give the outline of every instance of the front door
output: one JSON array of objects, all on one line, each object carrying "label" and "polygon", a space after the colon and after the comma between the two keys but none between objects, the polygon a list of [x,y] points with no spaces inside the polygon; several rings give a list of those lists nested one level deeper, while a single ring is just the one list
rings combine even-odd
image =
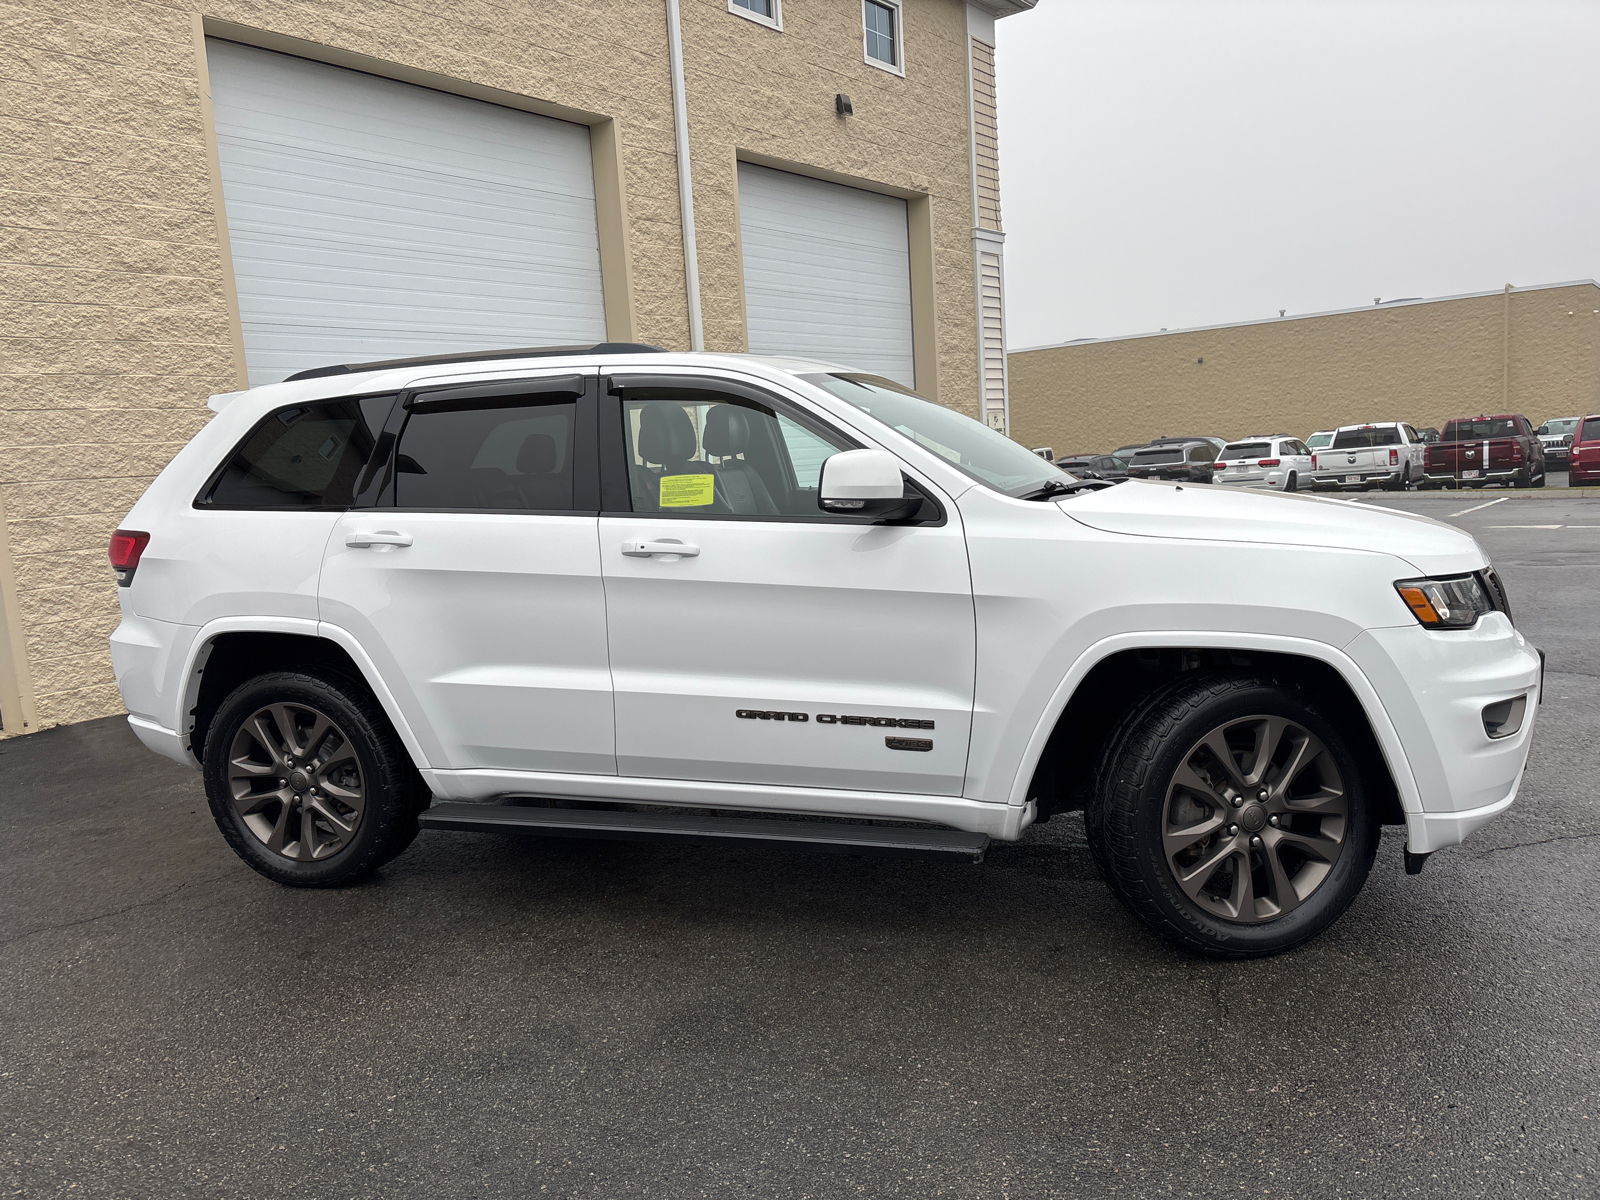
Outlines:
[{"label": "front door", "polygon": [[348,629],[370,654],[436,767],[615,774],[613,711],[598,551],[593,379],[570,374],[422,392],[407,398],[389,484],[379,507],[346,513],[329,539],[320,586],[321,620]]},{"label": "front door", "polygon": [[761,391],[725,380],[640,378],[603,383],[600,439],[607,508],[599,522],[616,711],[618,767],[622,775],[949,795],[962,791],[973,703],[975,619],[964,537],[954,505],[926,500],[922,524],[882,525],[821,512],[816,500],[823,460],[855,444],[851,437]]}]

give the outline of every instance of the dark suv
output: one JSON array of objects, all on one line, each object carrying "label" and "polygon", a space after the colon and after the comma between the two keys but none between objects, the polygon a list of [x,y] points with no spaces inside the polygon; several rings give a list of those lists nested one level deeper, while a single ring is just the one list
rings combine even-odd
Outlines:
[{"label": "dark suv", "polygon": [[1174,442],[1168,441],[1158,442],[1136,452],[1127,469],[1128,477],[1166,480],[1179,482],[1212,483],[1218,446],[1208,440],[1195,439],[1191,441]]}]

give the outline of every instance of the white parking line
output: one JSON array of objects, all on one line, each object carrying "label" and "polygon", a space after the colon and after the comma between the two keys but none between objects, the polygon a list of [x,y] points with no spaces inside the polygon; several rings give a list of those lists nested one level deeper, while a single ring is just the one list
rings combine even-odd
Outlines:
[{"label": "white parking line", "polygon": [[1476,505],[1460,511],[1448,514],[1449,517],[1457,517],[1489,507],[1496,504],[1501,503],[1510,498],[1508,497],[1500,497],[1500,498]]},{"label": "white parking line", "polygon": [[1551,530],[1564,528],[1565,526],[1558,524],[1540,524],[1538,525],[1497,525],[1486,527],[1492,529],[1538,529]]}]

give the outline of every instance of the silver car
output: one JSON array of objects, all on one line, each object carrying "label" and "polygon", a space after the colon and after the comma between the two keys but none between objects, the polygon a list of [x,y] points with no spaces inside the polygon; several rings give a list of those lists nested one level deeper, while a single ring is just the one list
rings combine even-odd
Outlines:
[{"label": "silver car", "polygon": [[1218,484],[1293,492],[1297,491],[1301,482],[1307,479],[1312,468],[1311,452],[1305,444],[1297,439],[1283,435],[1264,435],[1228,443],[1219,454],[1215,465],[1213,482]]}]

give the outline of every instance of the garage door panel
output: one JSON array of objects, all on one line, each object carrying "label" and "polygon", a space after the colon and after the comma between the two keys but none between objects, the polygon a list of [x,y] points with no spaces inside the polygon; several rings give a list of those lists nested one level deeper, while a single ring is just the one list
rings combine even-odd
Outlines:
[{"label": "garage door panel", "polygon": [[739,191],[749,347],[755,353],[796,354],[874,371],[913,386],[914,382],[907,210],[903,200],[749,164],[739,164]]},{"label": "garage door panel", "polygon": [[251,382],[260,383],[332,361],[520,345],[579,343],[606,339],[594,189],[587,128],[250,47],[207,41],[225,203]]}]

